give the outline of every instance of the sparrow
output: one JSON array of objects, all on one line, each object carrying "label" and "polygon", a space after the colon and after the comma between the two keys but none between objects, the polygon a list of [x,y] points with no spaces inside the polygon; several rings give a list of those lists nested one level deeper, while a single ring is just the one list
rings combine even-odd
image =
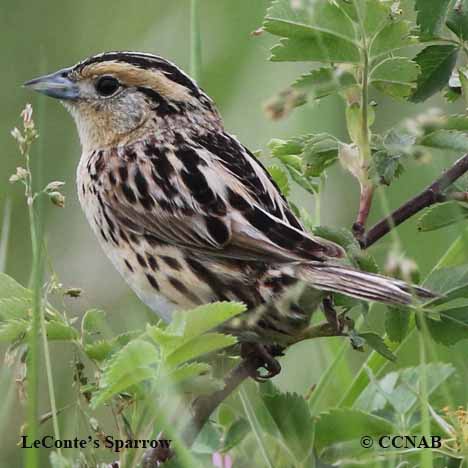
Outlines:
[{"label": "sparrow", "polygon": [[217,301],[241,301],[247,306],[247,312],[226,327],[246,343],[286,344],[310,323],[311,309],[300,306],[296,295],[289,292],[306,288],[317,303],[332,293],[339,293],[359,299],[399,306],[411,304],[414,296],[432,297],[429,291],[395,279],[356,270],[344,263],[345,252],[339,245],[307,232],[262,164],[238,139],[226,131],[214,102],[190,77],[174,64],[159,56],[136,52],[106,52],[86,59],[73,66],[25,83],[27,87],[60,100],[74,118],[82,147],[82,153],[77,172],[77,187],[81,206],[103,250],[131,288],[145,304],[168,322],[176,309],[189,310],[199,305]]}]

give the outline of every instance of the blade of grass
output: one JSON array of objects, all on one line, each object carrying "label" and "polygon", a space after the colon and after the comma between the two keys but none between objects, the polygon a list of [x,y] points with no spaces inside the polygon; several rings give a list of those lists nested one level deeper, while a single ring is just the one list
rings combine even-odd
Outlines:
[{"label": "blade of grass", "polygon": [[11,218],[12,209],[11,206],[11,200],[7,199],[4,206],[4,210],[2,224],[2,228],[0,238],[0,272],[4,272],[6,268],[7,257],[8,249],[8,244],[10,232]]},{"label": "blade of grass", "polygon": [[201,67],[202,59],[202,53],[201,34],[199,16],[199,0],[191,0],[190,12],[191,32],[191,46],[190,65],[191,75],[196,81],[200,80]]}]

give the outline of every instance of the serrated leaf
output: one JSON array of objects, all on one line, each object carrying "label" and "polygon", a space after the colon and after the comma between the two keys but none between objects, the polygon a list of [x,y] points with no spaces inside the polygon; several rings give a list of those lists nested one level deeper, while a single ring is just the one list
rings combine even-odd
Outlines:
[{"label": "serrated leaf", "polygon": [[13,342],[24,336],[25,337],[28,330],[29,325],[27,321],[19,319],[12,319],[0,323],[0,342]]},{"label": "serrated leaf", "polygon": [[293,84],[293,88],[301,92],[307,93],[310,98],[318,100],[327,96],[338,93],[352,86],[356,86],[356,81],[353,75],[350,73],[337,68],[324,67],[310,71],[310,72],[303,75]]},{"label": "serrated leaf", "polygon": [[285,170],[280,167],[281,166],[275,165],[271,165],[267,168],[269,173],[277,185],[281,193],[286,197],[290,194],[290,188],[288,176]]},{"label": "serrated leaf", "polygon": [[46,332],[48,340],[53,341],[68,341],[77,340],[79,337],[79,332],[72,326],[62,322],[53,320],[45,322]]},{"label": "serrated leaf", "polygon": [[366,344],[387,359],[391,361],[396,361],[396,357],[387,345],[382,337],[381,337],[375,333],[371,332],[360,332],[358,336],[365,340]]},{"label": "serrated leaf", "polygon": [[385,330],[389,339],[394,342],[400,343],[406,336],[409,330],[410,314],[409,310],[400,309],[393,307],[389,307],[386,313],[385,318]]},{"label": "serrated leaf", "polygon": [[134,339],[138,336],[141,335],[141,331],[130,331],[118,335],[110,339],[104,340],[100,340],[90,343],[84,345],[85,352],[89,358],[100,362],[105,360],[109,358],[114,353],[130,342],[130,340]]},{"label": "serrated leaf", "polygon": [[369,174],[376,182],[386,185],[390,185],[394,180],[396,178],[400,176],[404,169],[401,163],[401,156],[396,154],[391,154],[381,149],[372,155],[371,166]]},{"label": "serrated leaf", "polygon": [[204,334],[193,338],[185,343],[181,346],[176,348],[172,353],[168,354],[165,360],[166,366],[175,367],[181,364],[195,359],[205,354],[209,353],[228,347],[232,346],[237,343],[237,339],[232,336],[215,333],[204,333]]},{"label": "serrated leaf", "polygon": [[[214,329],[222,324],[247,310],[245,304],[234,302],[216,302],[209,304],[200,306],[189,311],[184,311],[178,312],[179,320],[183,318],[183,336],[185,340],[192,338]],[[168,332],[175,332],[174,327],[177,327],[177,324],[174,320],[167,329]]]},{"label": "serrated leaf", "polygon": [[370,47],[370,57],[375,58],[406,47],[414,43],[414,41],[411,37],[410,32],[410,23],[403,20],[391,20],[377,33]]},{"label": "serrated leaf", "polygon": [[436,230],[459,222],[468,219],[468,208],[467,208],[459,203],[452,201],[441,203],[428,208],[418,221],[418,230],[425,232]]},{"label": "serrated leaf", "polygon": [[420,38],[427,39],[433,38],[439,35],[444,24],[447,13],[447,8],[449,4],[450,0],[416,0],[415,5],[415,9],[417,12],[417,17],[416,21],[420,29]]},{"label": "serrated leaf", "polygon": [[354,25],[340,8],[326,0],[318,0],[314,5],[314,9],[294,8],[288,0],[275,0],[268,10],[263,26],[264,29],[272,34],[283,37],[279,43],[272,48],[272,55],[270,59],[274,61],[317,61],[338,63],[343,62],[359,62],[360,58],[359,49],[354,42],[355,32]]},{"label": "serrated leaf", "polygon": [[118,380],[112,382],[111,384],[101,388],[95,392],[91,400],[91,406],[94,410],[99,406],[104,403],[115,395],[133,386],[142,382],[142,381],[155,378],[155,369],[144,366],[133,369],[126,374],[121,376]]},{"label": "serrated leaf", "polygon": [[418,143],[420,145],[438,149],[449,150],[457,152],[464,152],[468,151],[468,134],[462,131],[441,129],[433,132],[422,138]]},{"label": "serrated leaf", "polygon": [[0,299],[0,319],[4,320],[15,319],[26,319],[28,316],[28,312],[31,307],[31,301],[27,298],[9,297]]},{"label": "serrated leaf", "polygon": [[446,23],[447,27],[461,39],[464,40],[468,39],[468,0],[453,0],[447,16]]},{"label": "serrated leaf", "polygon": [[416,86],[416,80],[419,74],[419,67],[417,63],[407,58],[399,57],[392,57],[383,61],[375,67],[371,75],[370,83],[382,92],[393,97],[400,98],[404,98],[408,97]]},{"label": "serrated leaf", "polygon": [[102,372],[98,391],[93,396],[91,405],[95,408],[116,394],[144,380],[154,377],[156,370],[151,366],[155,364],[159,361],[159,354],[155,346],[148,342],[140,339],[135,339],[129,343],[113,355],[107,362]]},{"label": "serrated leaf", "polygon": [[313,448],[313,440],[314,426],[306,400],[302,397],[296,394],[287,393],[283,394],[279,394],[272,395],[267,393],[261,396],[269,413],[276,425],[286,445],[296,460],[300,462],[306,459],[310,454]]},{"label": "serrated leaf", "polygon": [[361,438],[363,434],[372,437],[376,437],[387,434],[393,434],[398,433],[397,428],[389,421],[383,418],[366,413],[358,410],[350,409],[334,409],[328,412],[320,414],[316,423],[315,436],[316,447],[319,452],[326,447],[336,444]]},{"label": "serrated leaf", "polygon": [[410,98],[411,102],[420,102],[424,101],[445,87],[449,80],[456,63],[458,54],[458,47],[451,45],[431,45],[419,52],[414,61],[420,66],[421,72],[418,78],[416,88]]},{"label": "serrated leaf", "polygon": [[338,159],[338,141],[333,137],[328,134],[324,133],[322,134],[312,135],[305,143],[301,156],[306,165],[306,176],[312,176],[317,177],[321,175],[323,171],[333,164]]}]

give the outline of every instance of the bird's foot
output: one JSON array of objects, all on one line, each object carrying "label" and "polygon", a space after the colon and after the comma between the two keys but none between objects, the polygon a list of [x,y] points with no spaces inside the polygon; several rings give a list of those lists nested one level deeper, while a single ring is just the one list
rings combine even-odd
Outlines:
[{"label": "bird's foot", "polygon": [[[255,370],[251,376],[256,382],[264,382],[278,375],[281,371],[281,366],[275,356],[283,356],[282,348],[275,346],[268,347],[258,343],[242,343],[241,348],[241,357],[254,363]],[[268,372],[266,374],[261,372],[260,369],[264,369]]]},{"label": "bird's foot", "polygon": [[348,324],[348,318],[342,314],[338,314],[333,304],[331,297],[326,297],[322,302],[324,314],[328,323],[329,323],[335,332],[339,335],[341,335]]}]

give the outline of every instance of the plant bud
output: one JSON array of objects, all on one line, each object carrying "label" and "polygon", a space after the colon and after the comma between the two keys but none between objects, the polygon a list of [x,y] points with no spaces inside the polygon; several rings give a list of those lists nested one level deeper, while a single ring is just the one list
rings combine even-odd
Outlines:
[{"label": "plant bud", "polygon": [[65,199],[64,195],[59,192],[55,191],[56,192],[51,192],[49,193],[49,197],[53,204],[61,208],[63,208],[65,205]]}]

